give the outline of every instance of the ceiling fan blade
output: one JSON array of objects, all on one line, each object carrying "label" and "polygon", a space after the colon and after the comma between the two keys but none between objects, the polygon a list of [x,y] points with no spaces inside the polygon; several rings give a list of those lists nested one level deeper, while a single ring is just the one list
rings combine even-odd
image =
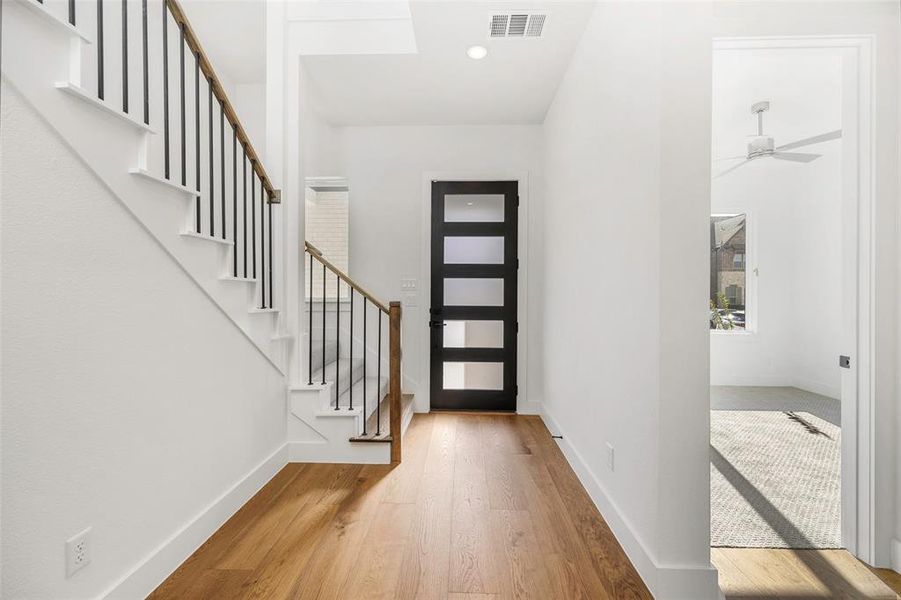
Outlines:
[{"label": "ceiling fan blade", "polygon": [[842,129],[807,138],[776,147],[776,151],[787,150],[801,147],[841,138],[842,136]]},{"label": "ceiling fan blade", "polygon": [[811,162],[822,156],[818,154],[804,153],[780,152],[774,152],[771,156],[776,159],[796,162],[807,163]]},{"label": "ceiling fan blade", "polygon": [[713,179],[719,178],[736,169],[750,162],[750,158],[743,161],[715,175],[714,175]]},{"label": "ceiling fan blade", "polygon": [[719,158],[715,159],[716,162],[730,160],[742,159],[746,159],[747,158],[747,154],[742,154],[744,155],[739,155],[724,157]]}]

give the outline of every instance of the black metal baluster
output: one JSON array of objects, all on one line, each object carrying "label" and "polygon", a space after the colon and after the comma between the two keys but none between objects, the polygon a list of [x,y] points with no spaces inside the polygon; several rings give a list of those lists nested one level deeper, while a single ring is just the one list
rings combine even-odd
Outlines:
[{"label": "black metal baluster", "polygon": [[[149,125],[149,66],[148,43],[148,11],[147,0],[142,0],[142,47],[143,69],[143,103],[144,123]],[[70,0],[72,3],[74,17],[74,0]]]},{"label": "black metal baluster", "polygon": [[170,179],[170,143],[169,120],[169,100],[168,53],[168,7],[164,0],[162,8],[162,33],[163,55],[163,109],[164,117],[163,121],[164,137],[164,178]]},{"label": "black metal baluster", "polygon": [[266,192],[261,178],[260,215],[260,235],[261,287],[261,302],[262,308],[267,308],[266,301],[266,279],[267,275],[266,268],[265,241],[265,215],[264,208]]},{"label": "black metal baluster", "polygon": [[308,310],[309,314],[308,345],[308,384],[312,386],[312,338],[313,316],[313,255],[310,251],[309,264],[309,274],[310,278],[309,289],[309,299]]},{"label": "black metal baluster", "polygon": [[201,150],[200,135],[200,67],[199,52],[194,51],[195,65],[195,76],[194,80],[195,94],[195,187],[197,194],[195,198],[195,227],[196,233],[201,234],[201,171],[200,154]]},{"label": "black metal baluster", "polygon": [[128,27],[127,8],[128,0],[122,0],[122,77],[123,95],[122,99],[123,103],[123,112],[128,113],[128,100],[129,96],[128,83]]},{"label": "black metal baluster", "polygon": [[[68,5],[68,17],[69,23],[74,27],[76,22],[75,13],[75,0],[69,0]],[[43,0],[39,0],[39,2],[43,3]]]},{"label": "black metal baluster", "polygon": [[103,23],[103,4],[104,0],[97,0],[97,57],[98,79],[98,99],[104,100],[104,46]]},{"label": "black metal baluster", "polygon": [[354,382],[353,377],[353,353],[354,341],[353,334],[354,312],[354,289],[352,285],[349,285],[350,311],[349,340],[349,356],[348,363],[350,367],[349,404],[349,410],[353,411],[353,386]]},{"label": "black metal baluster", "polygon": [[325,377],[325,364],[326,342],[326,268],[323,262],[322,298],[322,366],[321,370],[322,374],[322,384],[326,384]]},{"label": "black metal baluster", "polygon": [[209,170],[210,174],[209,189],[209,214],[210,236],[215,238],[215,217],[214,200],[215,196],[214,191],[215,183],[214,168],[215,170],[214,153],[213,120],[213,83],[211,79],[207,78],[208,86],[208,130],[209,152]]},{"label": "black metal baluster", "polygon": [[340,377],[340,277],[336,275],[336,355],[335,388],[336,392],[335,403],[335,410],[339,410],[339,405],[340,387],[339,383]]},{"label": "black metal baluster", "polygon": [[236,159],[237,141],[237,129],[232,124],[233,134],[233,144],[232,148],[233,168],[233,209],[232,213],[233,233],[233,248],[232,252],[233,262],[233,276],[237,278],[237,252],[238,248],[237,229],[237,174],[236,167],[237,163]]},{"label": "black metal baluster", "polygon": [[257,279],[256,240],[256,221],[255,198],[255,180],[255,160],[251,158],[251,203],[250,207],[251,221],[251,258],[253,278]]},{"label": "black metal baluster", "polygon": [[381,371],[381,357],[382,335],[382,310],[378,309],[378,338],[377,365],[376,402],[377,406],[376,411],[377,421],[376,419],[377,427],[376,436],[380,436],[380,407],[382,399],[381,394],[381,379],[380,375]]},{"label": "black metal baluster", "polygon": [[242,142],[243,156],[243,215],[242,219],[243,237],[242,243],[243,257],[243,274],[244,278],[248,278],[248,269],[247,236],[247,158],[246,145]]},{"label": "black metal baluster", "polygon": [[268,221],[268,249],[269,257],[268,261],[269,279],[268,277],[269,285],[269,307],[273,308],[273,266],[272,253],[273,247],[272,224],[272,202],[267,203]]},{"label": "black metal baluster", "polygon": [[226,217],[225,162],[225,152],[224,119],[224,105],[222,101],[219,101],[220,107],[220,173],[221,217],[221,239],[226,240]]},{"label": "black metal baluster", "polygon": [[185,80],[185,51],[186,43],[185,38],[186,32],[184,23],[180,23],[180,47],[179,51],[180,61],[180,114],[181,136],[180,142],[181,172],[181,185],[186,187],[186,103]]},{"label": "black metal baluster", "polygon": [[368,330],[367,323],[367,298],[364,294],[363,299],[363,346],[362,350],[363,356],[363,407],[362,411],[363,431],[362,435],[365,436],[367,432],[367,427],[366,429],[368,415],[366,407],[367,397],[367,358],[368,354],[367,337]]}]

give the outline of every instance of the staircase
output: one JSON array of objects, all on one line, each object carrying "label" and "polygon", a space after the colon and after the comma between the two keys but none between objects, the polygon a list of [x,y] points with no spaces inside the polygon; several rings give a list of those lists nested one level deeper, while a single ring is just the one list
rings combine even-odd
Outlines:
[{"label": "staircase", "polygon": [[333,264],[314,246],[307,241],[304,248],[308,257],[307,270],[306,310],[308,373],[306,385],[291,387],[289,404],[289,454],[305,460],[342,461],[360,463],[400,462],[401,456],[401,437],[412,416],[412,395],[401,394],[401,370],[400,341],[401,309],[399,301],[385,305]]},{"label": "staircase", "polygon": [[179,5],[175,1],[134,3],[99,0],[95,3],[52,0],[16,0],[4,3],[3,56],[30,55],[34,61],[10,60],[3,61],[3,86],[39,113],[145,229],[261,353],[282,373],[286,373],[286,345],[293,340],[279,329],[279,311],[275,306],[281,287],[276,264],[283,255],[274,234],[280,230],[278,204],[281,200]]},{"label": "staircase", "polygon": [[[9,0],[3,6],[3,56],[24,55],[34,60],[6,60],[1,67],[6,98],[33,107],[144,229],[262,355],[285,376],[292,334],[283,330],[279,304],[283,301],[280,191],[276,189],[189,22],[177,0]],[[306,382],[288,388],[287,440],[291,462],[389,463],[401,460],[401,436],[412,415],[412,397],[401,395],[400,303],[383,303],[327,260],[314,246],[305,245],[310,268],[321,269],[323,289],[306,289],[305,324]]]}]

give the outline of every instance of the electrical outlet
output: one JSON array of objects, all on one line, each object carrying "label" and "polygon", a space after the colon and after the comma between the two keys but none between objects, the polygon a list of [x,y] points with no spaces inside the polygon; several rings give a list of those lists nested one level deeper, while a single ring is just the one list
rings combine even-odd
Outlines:
[{"label": "electrical outlet", "polygon": [[90,527],[80,533],[67,540],[65,544],[66,552],[66,576],[70,577],[85,566],[90,563],[90,550],[89,537],[91,529]]},{"label": "electrical outlet", "polygon": [[610,470],[613,471],[615,470],[615,464],[614,460],[615,456],[614,446],[608,442],[606,443],[607,451],[607,465]]}]

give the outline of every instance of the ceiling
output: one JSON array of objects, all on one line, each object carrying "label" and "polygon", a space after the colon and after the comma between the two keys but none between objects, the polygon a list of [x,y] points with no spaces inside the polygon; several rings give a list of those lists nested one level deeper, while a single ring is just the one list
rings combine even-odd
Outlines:
[{"label": "ceiling", "polygon": [[[394,19],[395,26],[412,26],[412,48],[383,50],[385,40],[370,39],[374,54],[357,47],[351,54],[343,47],[330,54],[321,48],[302,59],[321,116],[335,125],[502,124],[541,123],[594,7],[594,2],[582,1],[571,2],[551,1],[538,2],[456,1],[431,2],[411,0],[408,20]],[[491,14],[506,12],[544,12],[548,15],[542,38],[489,39],[488,32]],[[488,57],[479,61],[468,58],[466,51],[472,44],[488,47]],[[377,39],[379,30],[373,28],[368,37]],[[385,24],[385,19],[372,21]]]},{"label": "ceiling", "polygon": [[266,48],[265,43],[265,2],[261,0],[182,0],[182,6],[205,51],[213,64],[218,76],[230,85],[238,84],[261,83],[265,81]]}]

